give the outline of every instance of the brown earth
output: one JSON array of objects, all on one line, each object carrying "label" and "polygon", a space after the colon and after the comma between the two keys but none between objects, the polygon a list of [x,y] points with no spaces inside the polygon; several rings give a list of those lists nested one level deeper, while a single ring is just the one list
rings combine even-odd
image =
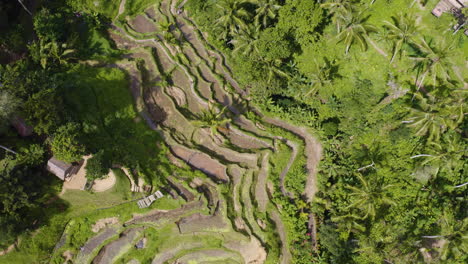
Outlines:
[{"label": "brown earth", "polygon": [[141,15],[137,15],[137,16],[129,21],[130,26],[136,31],[142,33],[149,33],[157,31],[157,29],[154,23],[148,20],[145,16]]},{"label": "brown earth", "polygon": [[185,147],[178,145],[180,146],[171,146],[171,149],[174,155],[185,161],[189,165],[200,170],[208,175],[214,177],[215,181],[228,182],[229,180],[226,171],[226,167],[205,153],[189,149]]}]

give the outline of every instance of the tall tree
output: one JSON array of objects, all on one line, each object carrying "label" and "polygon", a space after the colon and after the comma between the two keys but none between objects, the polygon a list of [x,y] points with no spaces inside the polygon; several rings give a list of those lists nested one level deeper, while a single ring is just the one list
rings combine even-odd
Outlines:
[{"label": "tall tree", "polygon": [[274,78],[278,77],[282,78],[286,78],[290,76],[284,71],[280,68],[281,64],[281,60],[267,60],[262,62],[263,68],[267,75],[267,82],[270,83],[272,82]]},{"label": "tall tree", "polygon": [[464,109],[465,106],[463,97],[455,97],[437,98],[429,94],[429,95],[425,97],[418,93],[416,95],[417,100],[410,110],[411,111],[410,118],[404,123],[408,123],[410,127],[414,127],[416,132],[414,133],[418,136],[428,136],[427,140],[429,143],[438,142],[443,133],[450,129],[454,129],[463,122],[464,114],[465,116]]},{"label": "tall tree", "polygon": [[261,25],[265,28],[269,26],[269,22],[274,19],[276,18],[278,10],[282,7],[278,5],[276,0],[258,0],[260,1],[256,1],[257,6],[258,6],[255,11],[256,15],[255,16],[255,20],[256,24],[260,24]]},{"label": "tall tree", "polygon": [[437,42],[429,41],[428,43],[423,37],[417,45],[422,55],[418,56],[413,56],[412,58],[415,62],[415,69],[417,73],[416,80],[418,90],[423,85],[426,78],[431,78],[431,84],[435,86],[438,84],[438,80],[445,82],[450,79],[450,73],[455,65],[453,59],[455,56],[455,45],[444,40]]},{"label": "tall tree", "polygon": [[396,56],[401,53],[403,45],[406,44],[414,43],[414,36],[419,32],[418,27],[415,20],[413,16],[407,13],[401,13],[397,16],[392,17],[392,22],[385,21],[386,25],[385,26],[388,30],[387,38],[393,43],[392,52],[391,62],[393,62]]},{"label": "tall tree", "polygon": [[310,96],[315,94],[322,89],[332,84],[334,78],[339,77],[337,71],[337,67],[335,61],[331,61],[325,58],[323,64],[319,64],[316,59],[314,62],[315,68],[314,72],[309,75],[308,78],[310,81],[310,88],[303,96]]},{"label": "tall tree", "polygon": [[29,47],[31,53],[31,57],[42,66],[43,69],[45,69],[56,63],[59,64],[67,64],[70,59],[72,59],[72,55],[76,50],[69,48],[65,42],[61,44],[54,41],[47,41],[41,40],[33,44]]},{"label": "tall tree", "polygon": [[368,24],[367,19],[368,21],[369,16],[363,17],[362,13],[354,14],[349,12],[345,14],[339,14],[337,18],[341,21],[342,27],[341,25],[340,31],[336,37],[339,42],[344,42],[345,46],[345,53],[347,54],[351,46],[356,43],[360,46],[362,50],[367,50],[368,44],[367,46],[368,37],[369,33],[378,31],[375,26]]},{"label": "tall tree", "polygon": [[377,213],[377,210],[383,205],[394,205],[396,204],[391,198],[388,191],[394,185],[384,185],[381,179],[373,179],[372,181],[368,181],[364,178],[362,174],[355,174],[362,186],[358,187],[349,185],[346,187],[351,191],[350,195],[352,198],[352,202],[347,208],[352,208],[356,209],[360,212],[362,220],[368,218],[374,219]]},{"label": "tall tree", "polygon": [[210,102],[209,102],[207,110],[203,110],[198,116],[198,120],[195,121],[196,124],[203,128],[209,128],[212,136],[213,136],[217,133],[217,129],[225,125],[231,121],[231,119],[226,117],[225,115],[226,111],[226,107],[224,107],[220,110],[213,106],[214,105]]},{"label": "tall tree", "polygon": [[0,90],[0,121],[4,121],[8,120],[11,116],[18,108],[20,103],[19,99],[9,92],[4,90]]},{"label": "tall tree", "polygon": [[74,123],[69,123],[59,128],[53,136],[50,142],[52,151],[57,158],[66,162],[72,162],[80,160],[82,156],[86,153],[84,146],[81,145],[78,140],[78,136],[79,126]]},{"label": "tall tree", "polygon": [[327,9],[329,14],[332,15],[332,19],[334,24],[336,25],[338,33],[340,31],[342,24],[342,20],[339,18],[345,15],[346,15],[353,10],[354,10],[355,6],[354,4],[353,6],[353,1],[347,0],[330,0],[323,3],[322,2],[321,7]]},{"label": "tall tree", "polygon": [[426,168],[432,173],[426,176],[428,180],[431,176],[436,177],[440,174],[455,184],[457,184],[461,181],[459,172],[463,170],[465,156],[468,154],[468,146],[462,139],[461,135],[453,131],[442,135],[440,143],[432,143],[426,147],[423,153],[412,156],[411,158],[418,162],[418,166],[422,168],[419,170],[424,172]]},{"label": "tall tree", "polygon": [[251,15],[244,7],[244,4],[249,1],[243,0],[238,1],[236,0],[223,0],[215,5],[222,11],[220,17],[216,20],[215,25],[222,27],[223,31],[221,35],[221,39],[226,40],[228,36],[233,34],[240,29],[246,29],[247,25],[246,20],[250,19]]},{"label": "tall tree", "polygon": [[454,217],[454,212],[445,211],[442,217],[439,222],[440,230],[438,234],[434,235],[427,236],[423,236],[423,238],[428,238],[441,240],[441,246],[438,250],[441,261],[454,260],[459,263],[465,263],[468,259],[468,218],[464,218],[459,220]]},{"label": "tall tree", "polygon": [[235,34],[230,42],[234,47],[233,53],[237,53],[241,52],[244,56],[245,55],[259,54],[258,43],[260,35],[260,25],[249,25],[245,30],[241,30]]}]

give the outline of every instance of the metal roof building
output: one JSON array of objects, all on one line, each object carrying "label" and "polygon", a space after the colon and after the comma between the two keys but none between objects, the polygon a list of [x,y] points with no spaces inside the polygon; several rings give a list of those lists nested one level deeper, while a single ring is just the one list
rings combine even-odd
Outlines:
[{"label": "metal roof building", "polygon": [[48,161],[47,166],[47,170],[62,180],[66,180],[72,174],[73,170],[73,165],[62,161],[57,159],[53,157]]}]

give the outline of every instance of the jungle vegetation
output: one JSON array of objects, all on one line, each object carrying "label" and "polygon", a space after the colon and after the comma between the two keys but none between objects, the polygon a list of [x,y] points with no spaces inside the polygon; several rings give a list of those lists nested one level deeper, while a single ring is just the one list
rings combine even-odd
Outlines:
[{"label": "jungle vegetation", "polygon": [[430,261],[453,263],[466,262],[468,249],[467,186],[467,123],[466,86],[468,45],[464,34],[454,34],[450,29],[455,22],[449,13],[438,19],[430,14],[437,1],[388,1],[330,0],[326,1],[288,0],[263,0],[251,1],[235,0],[203,1],[189,0],[186,8],[208,35],[211,41],[228,56],[237,78],[251,93],[252,101],[264,109],[298,124],[311,126],[321,138],[325,149],[319,176],[320,192],[309,208],[320,217],[319,238],[320,247],[315,253],[299,239],[293,250],[296,263],[408,263]]},{"label": "jungle vegetation", "polygon": [[[453,35],[451,28],[456,21],[448,13],[437,19],[429,13],[437,1],[293,0],[188,0],[184,8],[228,59],[237,80],[248,90],[252,103],[272,114],[313,130],[321,140],[324,150],[319,173],[319,192],[313,202],[307,204],[279,199],[292,215],[312,211],[318,219],[318,250],[313,250],[309,243],[305,221],[288,222],[288,229],[297,233],[291,247],[294,263],[408,263],[430,261],[449,263],[468,263],[468,178],[467,147],[468,127],[466,97],[468,45],[463,31]],[[1,32],[0,37],[1,60],[0,73],[0,144],[18,153],[0,150],[0,248],[7,246],[20,234],[37,227],[36,220],[45,225],[51,215],[61,213],[67,205],[40,210],[58,191],[60,182],[42,169],[53,151],[67,161],[75,161],[84,154],[98,154],[90,166],[98,179],[116,162],[141,166],[149,163],[148,172],[159,166],[154,160],[162,160],[161,149],[149,149],[144,140],[124,141],[129,135],[158,141],[157,136],[146,134],[142,124],[123,127],[118,120],[132,120],[136,117],[128,91],[111,98],[116,105],[106,104],[96,92],[105,94],[108,80],[116,87],[126,82],[124,74],[116,69],[91,68],[79,62],[98,58],[110,62],[119,54],[107,37],[106,29],[119,8],[110,1],[98,8],[90,1],[43,1],[32,18],[17,2],[0,1]],[[8,120],[19,114],[34,126],[36,135],[28,140],[17,137]],[[140,12],[150,1],[134,1],[128,12]],[[200,120],[217,114],[206,111]],[[128,155],[127,148],[136,149],[136,155]]]}]

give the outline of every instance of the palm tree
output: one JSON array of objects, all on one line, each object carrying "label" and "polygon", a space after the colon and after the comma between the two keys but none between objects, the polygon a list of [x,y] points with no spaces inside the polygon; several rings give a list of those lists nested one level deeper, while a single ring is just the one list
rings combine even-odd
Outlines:
[{"label": "palm tree", "polygon": [[340,17],[347,14],[352,11],[354,7],[353,2],[354,1],[346,0],[330,0],[325,3],[321,4],[321,7],[327,9],[329,13],[329,14],[333,15],[333,22],[336,24],[338,33],[340,30],[342,21],[338,18]]},{"label": "palm tree", "polygon": [[242,30],[235,35],[233,39],[229,42],[235,46],[233,53],[237,53],[242,51],[243,56],[244,55],[259,54],[259,51],[257,45],[260,33],[260,25],[251,25],[246,28],[246,30]]},{"label": "palm tree", "polygon": [[173,25],[171,22],[167,22],[163,20],[158,23],[159,30],[164,34],[170,31]]},{"label": "palm tree", "polygon": [[263,69],[266,71],[267,75],[267,82],[270,83],[276,77],[282,77],[286,78],[290,76],[284,71],[280,69],[281,64],[282,64],[281,60],[264,60],[263,63]]},{"label": "palm tree", "polygon": [[388,21],[384,21],[388,30],[387,38],[393,42],[391,62],[393,61],[396,55],[400,54],[403,46],[405,44],[413,43],[414,41],[413,36],[419,31],[415,21],[412,16],[407,13],[401,13],[396,17],[392,17],[392,23]]},{"label": "palm tree", "polygon": [[258,6],[256,10],[255,21],[256,24],[261,24],[265,29],[268,25],[269,20],[275,19],[278,11],[281,7],[282,6],[278,5],[276,0],[263,0],[255,2]]},{"label": "palm tree", "polygon": [[434,170],[432,175],[437,176],[440,171],[445,172],[451,175],[453,170],[458,170],[464,165],[463,158],[466,154],[468,150],[466,149],[464,144],[460,140],[460,136],[455,133],[446,133],[443,138],[443,144],[439,144],[435,143],[431,144],[428,150],[422,154],[415,155],[411,157],[411,159],[422,160],[419,164],[420,167],[429,166]]},{"label": "palm tree", "polygon": [[321,66],[316,59],[314,65],[315,71],[307,77],[310,79],[310,84],[309,89],[304,95],[305,97],[316,94],[320,90],[332,84],[334,78],[338,76],[336,72],[337,68],[334,61],[330,61],[326,58],[324,58],[324,62]]},{"label": "palm tree", "polygon": [[374,219],[376,215],[376,211],[380,208],[381,205],[393,205],[397,204],[389,197],[388,189],[394,186],[392,185],[383,185],[381,181],[377,180],[373,180],[372,182],[367,182],[361,174],[356,174],[361,184],[360,188],[353,186],[348,185],[347,188],[353,192],[349,196],[353,197],[353,202],[346,208],[354,208],[358,210],[362,214],[361,219],[369,218]]},{"label": "palm tree", "polygon": [[245,20],[249,19],[251,15],[243,6],[248,1],[244,0],[236,1],[238,0],[224,0],[219,3],[215,4],[220,9],[222,13],[218,19],[216,20],[215,25],[223,27],[223,34],[221,35],[221,39],[226,40],[229,34],[234,34],[237,30],[242,29],[247,29],[247,24]]},{"label": "palm tree", "polygon": [[427,141],[430,143],[439,141],[441,135],[449,129],[454,130],[460,124],[463,122],[464,114],[464,100],[462,96],[461,98],[449,97],[439,99],[432,96],[424,97],[419,93],[415,97],[419,99],[417,104],[410,109],[411,113],[409,120],[404,122],[415,128],[417,136],[428,136]]},{"label": "palm tree", "polygon": [[440,231],[439,235],[423,236],[423,238],[439,239],[443,239],[444,241],[441,248],[438,250],[439,252],[440,259],[444,261],[451,257],[454,259],[460,259],[468,253],[468,232],[467,234],[468,226],[468,217],[461,220],[457,220],[453,215],[453,213],[445,211],[441,220],[440,227]]},{"label": "palm tree", "polygon": [[350,213],[345,215],[341,216],[332,217],[331,219],[333,222],[340,223],[339,228],[344,228],[346,233],[348,237],[351,232],[359,233],[357,232],[363,232],[367,229],[362,224],[357,221],[362,220],[361,217],[352,213]]},{"label": "palm tree", "polygon": [[204,110],[198,115],[198,119],[194,122],[198,125],[203,128],[210,128],[211,134],[213,136],[217,133],[217,129],[225,125],[231,121],[231,119],[225,117],[226,109],[226,107],[223,107],[219,112],[213,105],[211,102],[208,102],[208,109]]},{"label": "palm tree", "polygon": [[65,43],[60,44],[54,41],[48,42],[42,40],[41,41],[30,46],[31,53],[34,60],[38,61],[43,68],[46,69],[50,61],[55,61],[61,64],[67,64],[69,59],[72,59],[71,55],[76,52],[76,50],[68,48],[68,45]]},{"label": "palm tree", "polygon": [[455,47],[454,43],[448,43],[444,40],[435,44],[432,42],[427,43],[425,39],[421,39],[421,43],[417,45],[422,54],[421,56],[411,58],[415,61],[415,70],[417,71],[416,84],[419,90],[423,84],[426,77],[432,78],[432,83],[435,87],[438,79],[439,79],[445,82],[450,78],[450,74],[451,70],[454,65],[453,58],[455,55]]},{"label": "palm tree", "polygon": [[339,32],[337,36],[338,42],[344,42],[345,46],[345,53],[347,54],[350,48],[354,43],[358,43],[362,50],[367,50],[367,38],[369,33],[378,31],[376,27],[367,23],[368,17],[363,17],[361,13],[355,15],[349,12],[345,14],[337,14],[339,20],[342,25]]}]

